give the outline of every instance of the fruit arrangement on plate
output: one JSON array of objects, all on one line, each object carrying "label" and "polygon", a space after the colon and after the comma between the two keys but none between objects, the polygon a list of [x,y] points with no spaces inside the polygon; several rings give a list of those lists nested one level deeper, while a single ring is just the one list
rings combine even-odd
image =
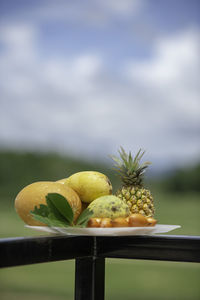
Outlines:
[{"label": "fruit arrangement on plate", "polygon": [[134,158],[131,153],[126,153],[122,146],[119,151],[119,157],[111,156],[115,163],[115,168],[121,179],[122,185],[115,195],[112,194],[112,185],[108,177],[101,173],[94,171],[84,171],[73,174],[69,177],[54,182],[46,181],[35,182],[23,188],[16,197],[15,202],[15,208],[17,213],[26,224],[33,226],[66,227],[94,228],[129,227],[141,227],[154,226],[157,222],[154,218],[154,207],[153,198],[150,191],[144,188],[143,183],[144,173],[150,162],[145,162],[141,164],[140,162],[144,154],[140,149]]}]

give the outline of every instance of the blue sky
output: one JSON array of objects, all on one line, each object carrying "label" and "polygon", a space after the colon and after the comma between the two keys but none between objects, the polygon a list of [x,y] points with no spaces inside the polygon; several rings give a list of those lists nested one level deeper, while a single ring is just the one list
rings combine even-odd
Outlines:
[{"label": "blue sky", "polygon": [[200,124],[199,120],[200,110],[199,96],[200,92],[200,55],[200,20],[199,16],[200,1],[133,0],[53,1],[28,1],[0,0],[0,108],[0,143],[1,147],[24,148],[31,150],[57,151],[95,159],[107,159],[108,153],[116,153],[120,145],[134,152],[141,148],[146,149],[148,159],[153,160],[154,165],[164,168],[194,162],[200,158]]}]

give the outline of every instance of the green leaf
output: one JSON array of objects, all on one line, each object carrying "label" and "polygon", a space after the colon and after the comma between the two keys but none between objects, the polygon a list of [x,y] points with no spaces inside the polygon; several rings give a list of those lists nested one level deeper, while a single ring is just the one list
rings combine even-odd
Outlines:
[{"label": "green leaf", "polygon": [[49,213],[49,209],[46,205],[42,204],[41,203],[39,208],[36,206],[35,206],[33,211],[31,211],[32,214],[36,214],[44,217],[48,217]]},{"label": "green leaf", "polygon": [[58,227],[62,226],[69,226],[69,224],[64,218],[61,220],[57,218],[56,218],[54,214],[52,214],[50,209],[47,205],[41,204],[40,203],[40,207],[35,206],[34,210],[30,212],[34,219],[43,223],[49,226],[54,226]]},{"label": "green leaf", "polygon": [[33,213],[31,213],[34,219],[43,223],[49,226],[50,227],[67,227],[70,226],[66,223],[63,223],[58,220],[49,218],[50,217],[44,217],[36,214],[32,212]]},{"label": "green leaf", "polygon": [[73,211],[69,203],[65,197],[57,193],[49,193],[46,197],[46,201],[49,208],[51,212],[55,217],[57,219],[62,222],[68,222],[70,226],[73,223],[74,215]]},{"label": "green leaf", "polygon": [[49,193],[46,197],[46,201],[47,205],[41,204],[39,208],[35,206],[34,211],[30,212],[35,220],[39,221],[51,227],[66,227],[73,226],[82,227],[86,227],[88,222],[90,218],[93,214],[93,210],[86,209],[82,212],[77,221],[75,226],[73,223],[74,214],[72,209],[66,198],[59,194],[55,193]]},{"label": "green leaf", "polygon": [[49,226],[51,226],[51,222],[48,217],[44,217],[36,214],[32,212],[31,211],[31,215],[32,215],[34,220],[39,221]]},{"label": "green leaf", "polygon": [[60,222],[67,223],[65,224],[70,225],[70,223],[67,219],[66,220],[63,216],[51,202],[49,199],[46,199],[47,204],[50,212],[48,218],[52,220],[56,220]]},{"label": "green leaf", "polygon": [[48,217],[48,219],[51,220],[49,221],[55,225],[53,226],[62,227],[69,227],[71,224],[65,219],[55,217],[55,216],[51,211]]},{"label": "green leaf", "polygon": [[50,220],[51,226],[56,227],[70,227],[70,224],[66,222],[62,222],[58,220],[54,219],[50,219],[52,218],[48,219]]},{"label": "green leaf", "polygon": [[88,209],[85,209],[81,214],[77,220],[76,225],[77,226],[86,227],[87,223],[93,214],[93,211]]},{"label": "green leaf", "polygon": [[59,194],[53,193],[51,193],[46,196],[46,200],[47,204],[48,205],[40,204],[39,209],[36,205],[34,209],[34,210],[30,212],[34,219],[43,223],[49,226],[58,227],[67,227],[73,224],[73,219],[74,215],[71,207],[68,202],[66,198]]}]

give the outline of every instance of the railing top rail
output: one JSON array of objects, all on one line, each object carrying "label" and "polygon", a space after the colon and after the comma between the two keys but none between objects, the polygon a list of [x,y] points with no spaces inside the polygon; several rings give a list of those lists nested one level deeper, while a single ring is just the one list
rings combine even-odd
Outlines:
[{"label": "railing top rail", "polygon": [[148,236],[142,235],[140,236],[111,236],[107,237],[77,236],[51,236],[29,237],[21,237],[0,239],[0,267],[5,267],[30,264],[54,261],[72,259],[83,257],[90,257],[92,256],[101,257],[137,259],[165,260],[170,261],[200,262],[200,236],[168,235],[156,235]]}]

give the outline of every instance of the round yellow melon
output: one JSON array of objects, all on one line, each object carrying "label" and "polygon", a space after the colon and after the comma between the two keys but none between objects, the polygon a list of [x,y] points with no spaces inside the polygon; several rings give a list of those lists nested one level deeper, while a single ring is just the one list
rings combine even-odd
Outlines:
[{"label": "round yellow melon", "polygon": [[68,201],[72,208],[74,213],[74,221],[77,219],[81,212],[82,208],[82,204],[80,199],[78,195],[72,188],[68,187],[56,182],[44,181],[39,181],[41,182],[36,182],[29,185],[22,189],[18,194],[15,200],[15,207],[16,211],[20,217],[26,224],[34,226],[40,226],[45,225],[38,221],[34,220],[30,213],[31,209],[33,211],[35,206],[39,207],[40,204],[46,204],[46,195],[49,193],[58,193],[65,197]]},{"label": "round yellow melon", "polygon": [[70,187],[77,192],[82,202],[89,203],[101,196],[109,195],[112,194],[112,185],[110,181],[107,176],[99,172],[95,171],[83,171],[74,174],[67,178],[62,179],[58,181],[57,182]]}]

